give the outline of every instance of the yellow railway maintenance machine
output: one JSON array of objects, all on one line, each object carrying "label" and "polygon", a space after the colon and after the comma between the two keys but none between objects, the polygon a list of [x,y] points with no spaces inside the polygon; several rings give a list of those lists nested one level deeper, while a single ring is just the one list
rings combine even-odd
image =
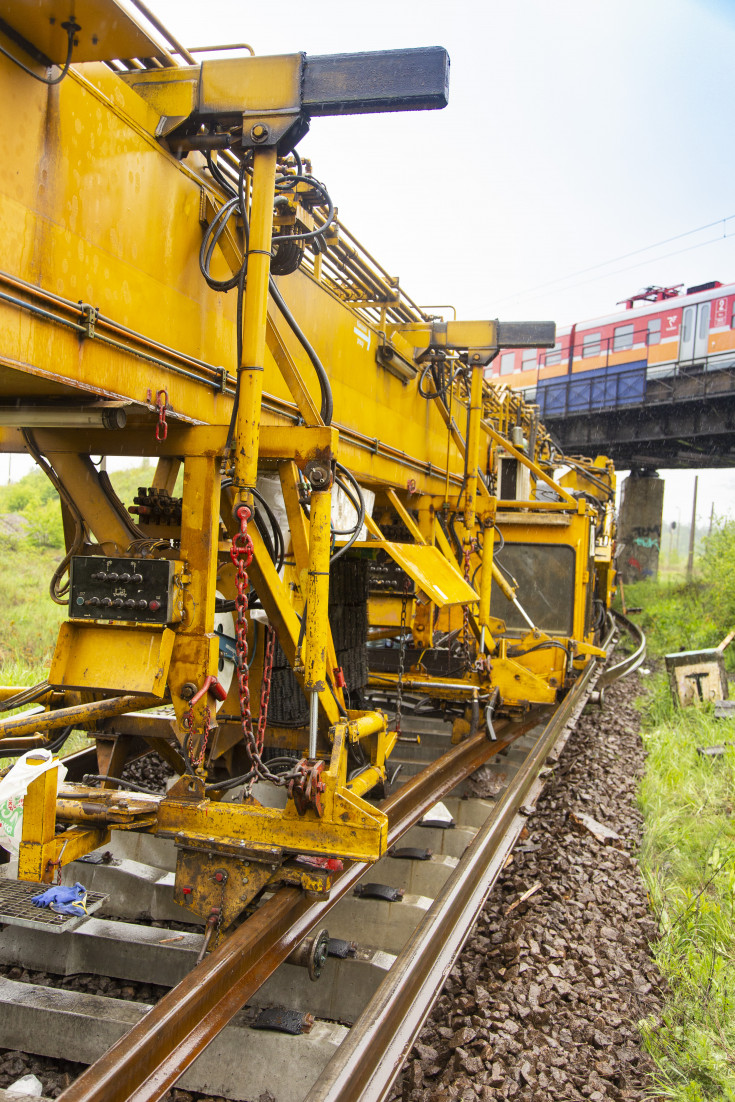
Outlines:
[{"label": "yellow railway maintenance machine", "polygon": [[[498,713],[556,701],[596,648],[596,625],[609,597],[613,474],[607,462],[573,465],[555,482],[560,461],[530,406],[484,382],[484,368],[500,348],[554,344],[551,323],[445,322],[422,311],[337,219],[333,200],[295,148],[316,115],[441,108],[447,101],[448,57],[440,48],[335,56],[224,57],[200,62],[168,35],[166,46],[112,0],[5,0],[0,21],[0,90],[9,120],[0,183],[0,440],[4,450],[30,452],[60,495],[68,551],[51,580],[52,599],[68,605],[46,683],[28,691],[1,689],[0,757],[43,746],[57,752],[73,727],[96,739],[99,784],[58,783],[56,767],[39,774],[27,791],[17,876],[50,883],[67,863],[107,843],[113,830],[143,831],[174,839],[179,851],[174,898],[220,932],[265,888],[288,882],[324,894],[338,859],[375,860],[386,851],[386,816],[364,797],[386,779],[386,764],[400,732],[401,705],[436,708],[454,720],[455,740]],[[165,797],[132,790],[119,780],[126,761],[153,746],[179,775]],[[153,482],[124,504],[94,456],[155,456]],[[33,714],[7,712],[33,702]]]}]

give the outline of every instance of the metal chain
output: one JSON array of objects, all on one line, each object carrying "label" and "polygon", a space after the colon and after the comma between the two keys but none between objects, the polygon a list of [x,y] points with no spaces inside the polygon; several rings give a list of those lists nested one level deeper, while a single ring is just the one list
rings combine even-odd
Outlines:
[{"label": "metal chain", "polygon": [[[469,635],[470,635],[469,618],[469,607],[466,602],[463,606],[462,647],[462,653],[465,673],[469,672],[472,668],[472,660],[470,652]],[[470,571],[471,545],[467,544],[464,550],[464,579],[470,585]]]},{"label": "metal chain", "polygon": [[404,581],[404,591],[401,609],[400,634],[399,661],[396,702],[396,711],[395,730],[400,736],[402,728],[402,700],[406,645],[405,629],[407,616],[407,607],[410,584],[410,580],[407,576]]},{"label": "metal chain", "polygon": [[[201,747],[198,756],[190,759],[193,766],[198,767],[202,765],[206,752],[209,736],[212,729],[211,711],[208,705],[204,710],[204,726]],[[187,729],[188,733],[184,746],[187,753],[190,753],[194,734],[195,734],[194,723],[194,716],[193,705],[188,710],[184,715],[182,719],[183,726]]]},{"label": "metal chain", "polygon": [[271,687],[271,679],[274,651],[275,632],[269,623],[266,629],[266,639],[261,689],[260,706],[257,729],[257,747],[259,755],[263,752]]},{"label": "metal chain", "polygon": [[279,786],[288,784],[289,774],[273,774],[261,758],[264,742],[270,692],[275,634],[270,624],[265,653],[257,733],[253,728],[250,695],[247,640],[248,624],[245,614],[248,607],[247,593],[249,585],[247,570],[252,561],[254,552],[252,540],[247,531],[247,526],[252,514],[247,506],[241,505],[235,513],[241,527],[232,540],[230,555],[236,570],[236,620],[235,624],[237,673],[242,727],[246,750],[251,762],[250,778],[243,789],[243,799],[249,795],[255,780],[259,777]]},{"label": "metal chain", "polygon": [[236,570],[236,612],[235,625],[237,669],[240,709],[243,733],[247,751],[255,768],[257,745],[253,729],[250,699],[247,634],[248,624],[245,613],[248,607],[248,598],[247,593],[249,582],[247,571],[253,559],[253,544],[246,528],[252,513],[247,506],[241,505],[237,510],[236,515],[240,525],[239,530],[232,539],[230,554]]},{"label": "metal chain", "polygon": [[167,390],[163,389],[156,392],[156,406],[159,416],[155,432],[155,437],[157,441],[165,441],[167,437],[168,427],[166,420],[166,416],[168,408],[168,397]]}]

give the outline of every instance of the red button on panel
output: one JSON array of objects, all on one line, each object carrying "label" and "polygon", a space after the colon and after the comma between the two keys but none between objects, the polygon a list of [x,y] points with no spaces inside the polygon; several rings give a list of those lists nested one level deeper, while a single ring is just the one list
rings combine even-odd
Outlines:
[{"label": "red button on panel", "polygon": [[160,602],[154,599],[150,601],[148,606],[150,610],[155,612],[159,610],[161,606]]}]

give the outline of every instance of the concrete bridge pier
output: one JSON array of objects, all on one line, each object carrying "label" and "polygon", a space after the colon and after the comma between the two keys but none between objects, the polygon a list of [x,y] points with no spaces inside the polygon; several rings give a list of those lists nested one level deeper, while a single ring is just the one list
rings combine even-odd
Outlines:
[{"label": "concrete bridge pier", "polygon": [[657,576],[661,543],[664,482],[655,470],[646,468],[632,471],[623,483],[619,513],[617,536],[617,568],[625,583]]}]

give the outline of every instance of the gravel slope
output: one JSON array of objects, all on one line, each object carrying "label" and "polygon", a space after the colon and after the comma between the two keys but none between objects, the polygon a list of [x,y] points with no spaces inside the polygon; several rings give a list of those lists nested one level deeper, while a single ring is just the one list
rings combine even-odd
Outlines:
[{"label": "gravel slope", "polygon": [[[636,805],[636,790],[644,761],[638,715],[631,704],[639,687],[633,677],[610,689],[604,711],[588,710],[573,733],[529,823],[528,836],[520,844],[492,894],[405,1067],[401,1095],[412,1102],[441,1102],[446,1099],[515,1099],[519,1102],[651,1099],[651,1062],[641,1049],[636,1021],[661,1009],[662,983],[648,951],[656,930],[635,858],[641,835],[641,817]],[[570,816],[586,813],[620,836],[603,844]],[[512,905],[537,884],[537,890],[524,902]]]}]

